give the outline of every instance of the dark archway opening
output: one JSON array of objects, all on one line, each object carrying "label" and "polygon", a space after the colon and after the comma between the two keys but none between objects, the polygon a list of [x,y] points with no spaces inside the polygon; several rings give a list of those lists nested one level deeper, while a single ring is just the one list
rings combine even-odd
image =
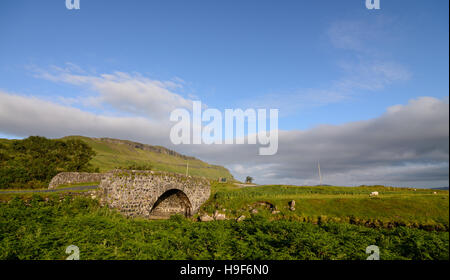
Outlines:
[{"label": "dark archway opening", "polygon": [[191,216],[192,207],[188,197],[185,193],[179,190],[175,189],[171,189],[162,194],[157,200],[150,211],[150,218],[158,219],[159,218],[161,219],[168,218],[172,215],[176,214],[180,214],[186,217]]}]

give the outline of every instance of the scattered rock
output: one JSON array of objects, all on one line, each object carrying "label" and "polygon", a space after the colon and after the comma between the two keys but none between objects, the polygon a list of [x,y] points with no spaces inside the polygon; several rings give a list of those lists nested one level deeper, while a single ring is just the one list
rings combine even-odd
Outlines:
[{"label": "scattered rock", "polygon": [[258,212],[258,210],[256,209],[252,209],[251,212],[253,214],[257,214]]},{"label": "scattered rock", "polygon": [[244,221],[243,220],[247,217],[245,215],[242,215],[235,220],[238,222]]},{"label": "scattered rock", "polygon": [[266,208],[273,209],[275,206],[271,203],[267,201],[260,201],[256,203],[254,203],[254,206],[264,207]]},{"label": "scattered rock", "polygon": [[288,204],[289,204],[289,210],[294,211],[295,211],[295,200],[291,200]]},{"label": "scattered rock", "polygon": [[207,222],[215,220],[210,216],[206,214],[201,216],[200,215],[199,220],[202,222]]},{"label": "scattered rock", "polygon": [[220,213],[215,216],[215,220],[225,220],[226,218],[225,214],[222,214]]},{"label": "scattered rock", "polygon": [[215,220],[225,220],[226,218],[225,214],[220,213],[218,212],[220,211],[216,210],[213,217],[214,217]]},{"label": "scattered rock", "polygon": [[[273,210],[272,213],[273,214],[277,214],[281,212],[277,210]],[[294,210],[295,210],[295,209],[294,208]]]}]

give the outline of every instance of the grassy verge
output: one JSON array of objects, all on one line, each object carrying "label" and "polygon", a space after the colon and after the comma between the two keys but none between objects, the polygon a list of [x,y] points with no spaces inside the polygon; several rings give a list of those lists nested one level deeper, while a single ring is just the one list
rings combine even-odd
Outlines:
[{"label": "grassy verge", "polygon": [[63,189],[72,187],[85,186],[98,186],[100,182],[86,182],[88,183],[84,183],[68,184],[60,185],[55,188],[56,189]]},{"label": "grassy verge", "polygon": [[[83,186],[94,186],[99,185],[100,182],[86,182],[88,183],[84,183],[66,184],[57,186],[55,189],[62,189],[74,187]],[[18,191],[16,192],[25,191],[33,191],[46,190],[49,188],[47,187],[42,187],[40,188],[26,189],[20,188],[22,189],[12,188],[0,188],[0,193],[3,191]]]},{"label": "grassy verge", "polygon": [[63,188],[53,192],[49,192],[33,193],[29,192],[15,193],[0,193],[0,203],[8,203],[15,199],[19,199],[25,201],[29,201],[34,198],[38,197],[41,200],[48,200],[57,197],[61,200],[66,196],[86,195],[93,190],[88,189],[84,190],[68,190]]}]

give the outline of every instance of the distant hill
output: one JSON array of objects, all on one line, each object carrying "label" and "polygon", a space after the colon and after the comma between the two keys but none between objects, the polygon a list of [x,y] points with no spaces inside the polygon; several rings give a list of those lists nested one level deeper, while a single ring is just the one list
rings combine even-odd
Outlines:
[{"label": "distant hill", "polygon": [[234,179],[228,169],[221,166],[209,164],[193,157],[186,156],[161,146],[155,146],[124,140],[108,138],[92,138],[80,136],[67,136],[60,140],[71,139],[80,139],[89,145],[97,154],[91,161],[94,168],[98,167],[102,173],[115,168],[123,168],[134,165],[151,165],[153,170],[172,172],[186,174],[186,164],[189,163],[189,175],[196,176],[202,176],[211,179],[217,179],[223,176],[229,180]]}]

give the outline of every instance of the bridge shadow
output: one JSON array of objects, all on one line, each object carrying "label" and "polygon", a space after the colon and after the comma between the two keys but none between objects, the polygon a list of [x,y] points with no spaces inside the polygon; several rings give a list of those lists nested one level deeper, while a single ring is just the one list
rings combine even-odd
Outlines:
[{"label": "bridge shadow", "polygon": [[162,194],[157,200],[154,204],[150,211],[149,216],[150,219],[166,219],[175,214],[179,214],[183,215],[187,217],[191,216],[192,206],[187,195],[183,191],[176,189],[170,189]]}]

